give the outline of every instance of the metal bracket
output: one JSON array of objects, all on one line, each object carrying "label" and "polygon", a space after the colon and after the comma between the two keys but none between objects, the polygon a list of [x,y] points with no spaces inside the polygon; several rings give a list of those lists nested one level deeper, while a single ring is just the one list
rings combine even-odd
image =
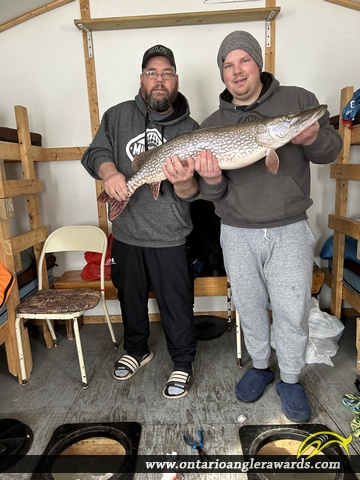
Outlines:
[{"label": "metal bracket", "polygon": [[269,15],[266,21],[266,47],[271,47],[271,22],[274,18],[276,15],[276,11],[274,10],[272,10]]},{"label": "metal bracket", "polygon": [[93,51],[92,34],[90,30],[81,23],[77,24],[77,26],[78,28],[86,33],[87,38],[88,54],[89,58],[92,58],[93,56]]},{"label": "metal bracket", "polygon": [[271,47],[271,23],[270,21],[266,21],[266,47]]}]

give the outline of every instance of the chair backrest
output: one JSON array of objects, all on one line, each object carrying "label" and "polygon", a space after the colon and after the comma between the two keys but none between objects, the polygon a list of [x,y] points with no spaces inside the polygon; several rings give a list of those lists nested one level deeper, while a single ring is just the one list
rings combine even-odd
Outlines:
[{"label": "chair backrest", "polygon": [[98,227],[90,225],[77,225],[75,226],[69,226],[61,227],[50,234],[47,238],[40,256],[38,268],[38,278],[39,290],[42,290],[43,286],[42,280],[43,278],[43,264],[47,253],[78,251],[88,251],[100,253],[102,254],[100,266],[101,279],[100,280],[102,291],[104,288],[104,269],[108,240],[105,232]]}]

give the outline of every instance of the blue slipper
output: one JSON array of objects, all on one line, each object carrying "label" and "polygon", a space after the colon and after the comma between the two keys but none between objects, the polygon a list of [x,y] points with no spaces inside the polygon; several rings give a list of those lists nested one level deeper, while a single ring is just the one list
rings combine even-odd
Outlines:
[{"label": "blue slipper", "polygon": [[244,402],[250,403],[255,401],[259,399],[264,392],[266,387],[274,380],[274,375],[271,371],[267,371],[259,370],[253,368],[246,371],[246,372],[236,386],[235,391],[237,398]]},{"label": "blue slipper", "polygon": [[294,422],[304,421],[308,421],[311,416],[311,408],[306,395],[305,390],[303,385],[297,383],[293,384],[279,382],[276,386],[278,392],[280,396],[282,404],[282,409],[287,418]]}]

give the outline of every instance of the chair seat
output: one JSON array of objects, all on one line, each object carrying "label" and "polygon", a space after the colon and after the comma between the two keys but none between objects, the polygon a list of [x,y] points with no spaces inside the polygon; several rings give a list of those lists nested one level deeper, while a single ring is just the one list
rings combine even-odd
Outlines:
[{"label": "chair seat", "polygon": [[85,289],[73,290],[74,289],[62,290],[48,289],[46,290],[41,290],[25,300],[16,308],[17,314],[42,314],[46,313],[51,314],[57,314],[89,310],[97,306],[101,298],[101,292],[89,289]]}]

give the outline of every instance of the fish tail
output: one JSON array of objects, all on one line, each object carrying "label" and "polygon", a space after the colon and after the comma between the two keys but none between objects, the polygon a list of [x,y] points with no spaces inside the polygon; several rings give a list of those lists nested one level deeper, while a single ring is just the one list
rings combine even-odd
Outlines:
[{"label": "fish tail", "polygon": [[98,202],[103,204],[110,201],[110,198],[108,194],[104,191],[98,196],[97,200]]}]

